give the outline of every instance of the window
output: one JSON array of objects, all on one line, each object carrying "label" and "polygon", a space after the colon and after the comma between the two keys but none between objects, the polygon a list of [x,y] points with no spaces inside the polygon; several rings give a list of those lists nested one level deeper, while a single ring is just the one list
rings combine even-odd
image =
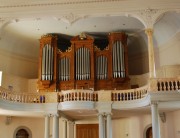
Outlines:
[{"label": "window", "polygon": [[2,79],[2,71],[0,71],[0,85],[1,87]]}]

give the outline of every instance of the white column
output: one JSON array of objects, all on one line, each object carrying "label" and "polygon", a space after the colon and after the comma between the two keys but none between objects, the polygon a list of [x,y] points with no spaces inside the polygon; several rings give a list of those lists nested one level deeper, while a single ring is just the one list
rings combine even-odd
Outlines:
[{"label": "white column", "polygon": [[160,129],[159,118],[158,114],[159,116],[158,111],[158,104],[156,103],[152,103],[151,106],[152,121],[152,128],[153,134],[153,138],[161,138],[160,133]]},{"label": "white column", "polygon": [[45,129],[44,138],[49,138],[50,134],[50,115],[45,115]]},{"label": "white column", "polygon": [[59,138],[59,116],[60,115],[56,114],[54,115],[53,116],[53,135],[52,133],[53,137],[54,138]]},{"label": "white column", "polygon": [[67,120],[63,120],[63,138],[67,138]]},{"label": "white column", "polygon": [[111,114],[107,114],[107,138],[112,138],[112,125]]},{"label": "white column", "polygon": [[74,122],[73,126],[74,124],[73,129],[74,127],[74,137],[72,138],[76,138],[76,124]]},{"label": "white column", "polygon": [[149,64],[149,77],[151,78],[155,78],[156,77],[155,66],[154,52],[153,39],[153,29],[149,28],[150,29],[146,29],[145,32],[147,36],[148,40],[148,50]]},{"label": "white column", "polygon": [[99,120],[99,138],[104,138],[104,119],[103,114],[99,114],[98,116]]}]

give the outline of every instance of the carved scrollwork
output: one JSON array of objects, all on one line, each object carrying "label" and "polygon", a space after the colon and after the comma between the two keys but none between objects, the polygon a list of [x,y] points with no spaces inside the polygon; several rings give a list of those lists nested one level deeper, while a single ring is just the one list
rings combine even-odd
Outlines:
[{"label": "carved scrollwork", "polygon": [[80,15],[82,16],[78,15],[71,13],[70,13],[65,15],[64,15],[58,18],[58,20],[61,20],[67,23],[72,24],[78,20],[86,17],[86,15]]},{"label": "carved scrollwork", "polygon": [[148,9],[141,10],[136,12],[136,13],[144,22],[146,26],[146,28],[153,28],[153,26],[161,16],[162,15],[166,12],[168,11],[165,9],[152,9],[148,8]]}]

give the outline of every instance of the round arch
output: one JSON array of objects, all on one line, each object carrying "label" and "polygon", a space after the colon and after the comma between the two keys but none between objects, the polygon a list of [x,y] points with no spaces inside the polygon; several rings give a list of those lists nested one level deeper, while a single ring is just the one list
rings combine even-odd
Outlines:
[{"label": "round arch", "polygon": [[147,138],[146,135],[147,130],[152,127],[152,124],[150,124],[146,126],[143,132],[143,138]]},{"label": "round arch", "polygon": [[32,133],[30,129],[28,127],[24,126],[20,126],[16,128],[13,135],[13,138],[16,138],[16,135],[18,131],[22,129],[26,130],[29,135],[29,137],[27,138],[32,138]]}]

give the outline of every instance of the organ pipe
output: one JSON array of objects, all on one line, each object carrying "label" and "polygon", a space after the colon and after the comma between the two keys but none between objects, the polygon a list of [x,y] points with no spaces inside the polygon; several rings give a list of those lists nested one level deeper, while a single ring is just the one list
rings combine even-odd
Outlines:
[{"label": "organ pipe", "polygon": [[45,80],[45,50],[47,49],[43,48],[42,53],[42,80]]},{"label": "organ pipe", "polygon": [[59,79],[62,81],[66,81],[70,80],[70,62],[69,58],[65,57],[59,60],[60,65],[59,70]]},{"label": "organ pipe", "polygon": [[76,75],[76,80],[86,80],[90,79],[90,54],[88,49],[84,47],[79,48],[76,52],[76,61],[75,59],[76,63],[76,73],[75,77]]},{"label": "organ pipe", "polygon": [[113,56],[112,54],[113,60],[113,77],[116,78],[124,78],[125,76],[125,69],[124,54],[124,48],[121,42],[122,41],[115,41],[113,45],[113,53],[112,51]]},{"label": "organ pipe", "polygon": [[106,57],[102,55],[98,57],[96,63],[96,78],[99,80],[107,79],[107,57]]},{"label": "organ pipe", "polygon": [[42,54],[42,77],[41,75],[43,81],[44,80],[50,80],[50,82],[53,78],[53,47],[52,49],[51,45],[47,44],[43,47]]}]

